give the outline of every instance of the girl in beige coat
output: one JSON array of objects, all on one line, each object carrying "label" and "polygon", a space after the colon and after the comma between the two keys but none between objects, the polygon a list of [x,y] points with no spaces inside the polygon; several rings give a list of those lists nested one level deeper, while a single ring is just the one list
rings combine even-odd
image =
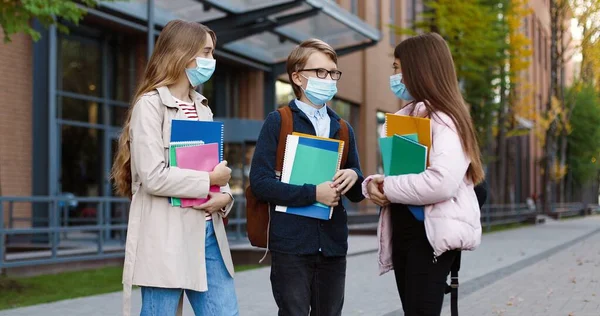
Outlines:
[{"label": "girl in beige coat", "polygon": [[[231,171],[224,160],[211,173],[170,167],[168,152],[172,119],[184,119],[210,121],[213,116],[205,98],[192,89],[209,79],[216,67],[213,55],[216,38],[215,33],[201,24],[176,20],[168,23],[161,33],[137,91],[119,142],[119,148],[113,169],[113,175],[118,193],[132,198],[130,210],[123,278],[124,290],[123,315],[130,315],[131,287],[135,285],[141,286],[142,298],[141,316],[158,316],[181,315],[184,290],[196,315],[239,315],[233,280],[233,266],[223,220],[232,207],[233,201],[228,185]],[[192,198],[204,198],[209,196],[210,200],[196,209],[172,207],[167,197]],[[221,193],[209,193],[210,185],[221,185]]]}]

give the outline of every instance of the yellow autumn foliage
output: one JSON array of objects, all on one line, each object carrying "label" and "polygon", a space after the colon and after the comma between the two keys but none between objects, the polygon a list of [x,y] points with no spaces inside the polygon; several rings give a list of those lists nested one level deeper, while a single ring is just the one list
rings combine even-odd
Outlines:
[{"label": "yellow autumn foliage", "polygon": [[552,122],[556,120],[557,123],[554,135],[557,136],[565,129],[567,132],[567,134],[571,132],[571,127],[570,123],[567,118],[567,109],[563,105],[557,98],[553,96],[551,102],[551,107],[547,111],[541,112],[536,113],[536,123],[535,134],[540,146],[544,147],[546,139],[546,134],[550,127]]},{"label": "yellow autumn foliage", "polygon": [[523,20],[532,12],[528,5],[528,1],[524,0],[511,0],[510,6],[506,17],[506,21],[508,29],[508,63],[510,68],[509,77],[511,87],[508,100],[512,114],[528,120],[535,120],[536,111],[535,92],[532,85],[525,80],[524,76],[530,65],[532,53],[531,46],[531,41],[523,31]]}]

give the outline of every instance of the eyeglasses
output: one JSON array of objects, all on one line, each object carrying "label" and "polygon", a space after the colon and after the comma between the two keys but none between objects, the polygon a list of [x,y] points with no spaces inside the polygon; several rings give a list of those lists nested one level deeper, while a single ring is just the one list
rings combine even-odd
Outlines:
[{"label": "eyeglasses", "polygon": [[326,69],[322,68],[313,68],[309,69],[302,69],[298,71],[315,71],[316,74],[318,78],[322,79],[326,79],[329,74],[331,78],[331,79],[336,81],[340,79],[342,74],[342,72],[338,70],[332,70],[330,71]]}]

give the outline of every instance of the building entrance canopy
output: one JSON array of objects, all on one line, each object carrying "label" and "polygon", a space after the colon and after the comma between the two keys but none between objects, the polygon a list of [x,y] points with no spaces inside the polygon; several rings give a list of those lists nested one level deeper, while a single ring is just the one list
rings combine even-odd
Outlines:
[{"label": "building entrance canopy", "polygon": [[353,14],[341,8],[334,1],[322,0],[147,0],[131,0],[127,2],[101,2],[101,7],[135,19],[143,23],[148,21],[148,5],[152,8],[153,15],[150,19],[156,30],[160,30],[169,20],[180,19],[202,23],[208,26],[218,34],[217,55],[240,57],[252,62],[256,67],[278,73],[284,72],[285,59],[295,45],[309,38],[318,38],[330,44],[340,56],[374,45],[380,40],[380,32]]}]

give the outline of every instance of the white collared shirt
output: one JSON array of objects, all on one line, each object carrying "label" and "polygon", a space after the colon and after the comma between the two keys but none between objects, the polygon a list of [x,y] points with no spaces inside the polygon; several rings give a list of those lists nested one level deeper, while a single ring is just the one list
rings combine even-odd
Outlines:
[{"label": "white collared shirt", "polygon": [[295,103],[301,111],[305,113],[311,122],[316,132],[316,136],[330,138],[330,118],[327,112],[327,106],[323,105],[320,109],[317,109],[312,106],[305,103],[297,99],[296,98]]}]

